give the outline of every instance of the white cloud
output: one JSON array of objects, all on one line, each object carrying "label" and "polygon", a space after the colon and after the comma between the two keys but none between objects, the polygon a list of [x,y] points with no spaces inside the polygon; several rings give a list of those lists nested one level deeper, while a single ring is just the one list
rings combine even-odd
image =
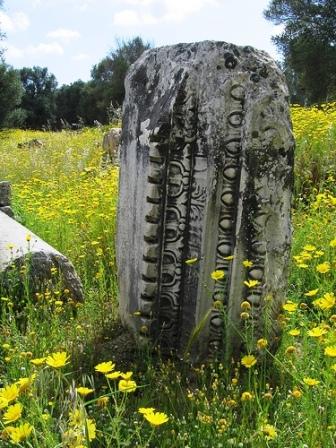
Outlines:
[{"label": "white cloud", "polygon": [[6,32],[25,31],[30,25],[30,21],[27,15],[24,13],[20,11],[16,12],[10,16],[4,12],[0,11],[0,22],[2,30]]},{"label": "white cloud", "polygon": [[146,6],[156,1],[157,0],[124,0],[124,4],[125,3],[137,6]]},{"label": "white cloud", "polygon": [[89,55],[85,53],[80,53],[76,55],[72,58],[76,61],[79,61],[88,59],[89,57]]},{"label": "white cloud", "polygon": [[62,46],[58,42],[54,42],[49,44],[42,43],[35,45],[30,45],[26,47],[20,48],[13,45],[6,45],[6,57],[8,60],[15,59],[19,59],[27,55],[31,56],[48,55],[63,55],[64,51]]},{"label": "white cloud", "polygon": [[77,31],[69,29],[60,28],[53,31],[51,31],[47,33],[47,37],[62,41],[66,43],[70,41],[71,40],[76,39],[80,37],[80,33]]},{"label": "white cloud", "polygon": [[144,13],[133,10],[127,9],[129,10],[124,10],[119,12],[114,15],[113,20],[113,24],[120,26],[135,26],[141,24],[156,24],[158,21],[158,19],[149,13]]},{"label": "white cloud", "polygon": [[6,58],[11,59],[18,59],[24,56],[24,51],[21,49],[15,46],[11,45],[6,45],[6,52],[5,54]]},{"label": "white cloud", "polygon": [[62,3],[67,6],[69,6],[69,3],[76,8],[81,11],[85,11],[89,6],[93,4],[94,0],[42,0],[30,0],[32,7],[36,8],[43,4],[43,5],[48,7],[53,6],[59,6],[61,2]]},{"label": "white cloud", "polygon": [[[203,8],[219,4],[219,0],[123,0],[127,3],[142,8],[134,9],[125,9],[117,13],[113,17],[113,24],[121,26],[133,26],[143,24],[151,25],[166,22],[181,22],[187,17],[195,13],[200,12]],[[148,5],[155,5],[162,8],[161,14],[157,15],[154,15],[148,11]]]},{"label": "white cloud", "polygon": [[41,43],[35,46],[31,45],[26,48],[25,52],[26,52],[31,55],[40,55],[38,54],[48,55],[53,54],[58,55],[62,55],[64,52],[63,47],[58,43],[54,42],[49,44]]},{"label": "white cloud", "polygon": [[208,0],[164,0],[165,6],[166,11],[163,17],[164,20],[168,22],[173,21],[182,21],[186,17],[199,11],[212,2]]}]

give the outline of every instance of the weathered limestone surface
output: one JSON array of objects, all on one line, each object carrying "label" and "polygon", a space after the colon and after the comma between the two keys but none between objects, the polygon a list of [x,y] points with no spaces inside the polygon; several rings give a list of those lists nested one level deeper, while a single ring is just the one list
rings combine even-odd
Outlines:
[{"label": "weathered limestone surface", "polygon": [[121,132],[121,128],[112,128],[109,132],[105,133],[103,137],[103,141],[102,145],[103,147],[102,166],[103,170],[109,164],[115,165],[119,160],[119,147]]},{"label": "weathered limestone surface", "polygon": [[[54,281],[62,281],[63,291],[68,288],[67,298],[71,297],[75,301],[83,301],[83,290],[81,282],[73,266],[68,259],[29,230],[2,212],[0,212],[0,277],[3,288],[10,290],[13,285],[19,292],[25,282],[24,273],[19,277],[20,281],[17,285],[17,277],[13,278],[13,265],[19,273],[21,266],[28,265],[28,273],[29,287],[33,293],[42,292]],[[54,277],[51,270],[53,268],[57,268],[59,275]],[[27,241],[27,235],[30,235],[30,241]]]},{"label": "weathered limestone surface", "polygon": [[[277,316],[284,298],[291,237],[290,211],[293,176],[293,140],[289,115],[288,94],[283,76],[274,62],[265,52],[221,42],[206,41],[194,44],[181,44],[146,51],[129,71],[126,80],[126,97],[124,102],[120,162],[120,190],[118,218],[117,254],[120,294],[120,311],[123,323],[132,329],[139,341],[151,340],[160,344],[162,350],[182,353],[189,345],[192,333],[198,327],[199,333],[192,346],[192,359],[199,359],[225,350],[228,357],[247,349],[241,337],[243,327],[248,326],[250,338],[268,337],[275,347],[278,333]],[[245,300],[251,305],[248,321],[241,321],[241,304]],[[216,282],[210,277],[213,270],[224,270],[225,278]],[[255,280],[259,283],[249,288],[243,281]],[[242,266],[245,259],[254,263],[249,267]],[[185,263],[191,258],[198,258],[194,264]]]}]

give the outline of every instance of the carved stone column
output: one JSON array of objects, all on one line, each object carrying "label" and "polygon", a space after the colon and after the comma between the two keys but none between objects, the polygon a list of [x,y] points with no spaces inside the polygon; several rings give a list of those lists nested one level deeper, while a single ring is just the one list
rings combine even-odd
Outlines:
[{"label": "carved stone column", "polygon": [[[242,336],[244,326],[241,319],[241,303],[246,300],[250,305],[248,317],[254,338],[267,337],[275,343],[277,330],[276,318],[284,298],[291,237],[290,211],[293,176],[293,140],[289,115],[288,94],[283,75],[267,54],[249,47],[238,47],[228,43],[208,41],[194,44],[182,44],[149,50],[132,66],[127,75],[120,160],[120,191],[118,215],[117,253],[120,293],[120,312],[123,323],[133,330],[138,340],[159,343],[163,351],[181,353],[190,348],[194,360],[223,351],[228,355],[239,353],[246,342]],[[210,277],[214,270],[224,271],[224,278],[216,281]],[[197,337],[191,336],[197,328]]]}]

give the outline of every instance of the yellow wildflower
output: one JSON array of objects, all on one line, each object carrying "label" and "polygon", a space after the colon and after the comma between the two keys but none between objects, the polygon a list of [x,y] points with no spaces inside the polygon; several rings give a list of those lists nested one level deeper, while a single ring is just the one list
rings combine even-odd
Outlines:
[{"label": "yellow wildflower", "polygon": [[15,404],[10,406],[9,406],[6,412],[4,413],[3,418],[4,423],[6,424],[14,422],[20,418],[22,414],[23,408],[22,404],[18,403]]},{"label": "yellow wildflower", "polygon": [[332,346],[329,346],[325,347],[324,354],[329,357],[336,357],[336,345]]},{"label": "yellow wildflower", "polygon": [[16,400],[16,399],[19,395],[19,389],[17,385],[15,384],[11,384],[13,385],[9,385],[2,389],[0,389],[0,397],[5,398],[9,403],[12,401]]},{"label": "yellow wildflower", "polygon": [[291,313],[295,312],[297,310],[298,304],[293,302],[289,300],[283,305],[283,309],[288,312]]},{"label": "yellow wildflower", "polygon": [[223,270],[216,270],[211,273],[211,278],[215,280],[216,281],[220,280],[224,278],[225,274]]},{"label": "yellow wildflower", "polygon": [[87,418],[86,420],[87,434],[88,437],[90,442],[96,438],[96,425],[94,420],[89,418]]},{"label": "yellow wildflower", "polygon": [[327,333],[327,330],[321,327],[315,327],[313,328],[306,333],[311,337],[319,338],[320,337]]},{"label": "yellow wildflower", "polygon": [[277,437],[277,433],[276,428],[272,425],[268,424],[264,424],[260,429],[265,436],[266,440],[272,440],[276,438]]},{"label": "yellow wildflower", "polygon": [[20,379],[15,383],[18,385],[19,389],[19,393],[22,393],[26,391],[30,388],[34,381],[37,375],[33,374],[29,377],[18,378]]},{"label": "yellow wildflower", "polygon": [[328,262],[323,262],[325,263],[318,264],[316,267],[316,271],[323,274],[328,272],[330,269],[330,263]]},{"label": "yellow wildflower", "polygon": [[31,363],[36,366],[39,366],[44,364],[47,358],[45,357],[40,357],[42,358],[37,358],[30,360]]},{"label": "yellow wildflower", "polygon": [[243,311],[247,311],[251,309],[251,305],[248,301],[244,300],[241,304],[240,306]]},{"label": "yellow wildflower", "polygon": [[128,393],[136,391],[137,385],[135,381],[122,379],[122,380],[119,381],[118,387],[119,391]]},{"label": "yellow wildflower", "polygon": [[301,398],[302,394],[301,390],[297,388],[295,388],[291,393],[292,396],[296,399],[297,399]]},{"label": "yellow wildflower", "polygon": [[66,352],[55,352],[46,358],[46,364],[51,367],[56,368],[60,368],[65,366],[68,362],[69,357]]},{"label": "yellow wildflower", "polygon": [[107,361],[109,362],[104,362],[100,363],[94,367],[96,371],[104,374],[109,373],[114,370],[115,366],[115,364],[111,362],[113,361]]},{"label": "yellow wildflower", "polygon": [[102,408],[106,407],[109,401],[109,397],[107,396],[101,396],[103,397],[99,397],[96,402],[98,406]]},{"label": "yellow wildflower", "polygon": [[310,297],[314,296],[318,293],[319,289],[317,288],[318,289],[311,290],[305,293],[304,295]]},{"label": "yellow wildflower", "polygon": [[241,363],[244,367],[249,368],[253,367],[257,362],[257,359],[252,355],[246,355],[241,359]]},{"label": "yellow wildflower", "polygon": [[253,394],[247,391],[246,391],[242,393],[241,398],[242,401],[251,401],[253,398]]},{"label": "yellow wildflower", "polygon": [[165,413],[159,412],[150,412],[152,413],[147,413],[143,414],[145,419],[152,425],[155,426],[159,426],[167,422],[168,422],[169,418],[168,417]]},{"label": "yellow wildflower", "polygon": [[259,285],[260,283],[260,281],[256,280],[247,280],[249,281],[244,281],[244,285],[248,287],[248,288],[252,288]]},{"label": "yellow wildflower", "polygon": [[320,381],[309,377],[305,377],[304,379],[303,377],[303,382],[310,387],[313,387],[319,384],[320,382]]},{"label": "yellow wildflower", "polygon": [[11,441],[17,444],[27,439],[30,435],[33,430],[33,426],[28,423],[24,423],[16,427],[12,427],[9,433],[9,434]]},{"label": "yellow wildflower", "polygon": [[326,310],[330,309],[334,306],[336,302],[336,298],[334,294],[332,293],[327,293],[321,298],[317,299],[313,301],[313,305],[322,310]]},{"label": "yellow wildflower", "polygon": [[335,248],[336,246],[336,238],[332,240],[331,240],[329,244],[329,246]]},{"label": "yellow wildflower", "polygon": [[133,376],[133,372],[129,371],[125,373],[122,373],[120,374],[121,378],[122,378],[126,380],[132,379],[130,378]]},{"label": "yellow wildflower", "polygon": [[316,247],[315,246],[311,244],[308,244],[304,246],[303,249],[308,252],[312,251],[312,252],[316,250]]},{"label": "yellow wildflower", "polygon": [[246,259],[246,261],[245,259],[242,263],[244,267],[248,268],[253,266],[253,262]]},{"label": "yellow wildflower", "polygon": [[123,374],[119,371],[116,371],[109,373],[105,375],[106,378],[111,379],[117,379]]},{"label": "yellow wildflower", "polygon": [[250,316],[248,312],[243,312],[240,314],[240,318],[243,320],[245,320],[249,319]]},{"label": "yellow wildflower", "polygon": [[268,344],[268,343],[267,339],[263,338],[262,338],[257,341],[257,348],[260,350],[262,350],[266,348]]},{"label": "yellow wildflower", "polygon": [[82,387],[77,387],[76,390],[78,394],[84,397],[94,392],[94,390],[86,387],[80,386]]},{"label": "yellow wildflower", "polygon": [[309,266],[305,263],[298,263],[297,266],[298,267],[302,269],[307,269]]},{"label": "yellow wildflower", "polygon": [[288,330],[288,334],[295,337],[295,336],[299,336],[301,332],[300,329],[295,329],[297,328],[293,329],[289,331]]}]

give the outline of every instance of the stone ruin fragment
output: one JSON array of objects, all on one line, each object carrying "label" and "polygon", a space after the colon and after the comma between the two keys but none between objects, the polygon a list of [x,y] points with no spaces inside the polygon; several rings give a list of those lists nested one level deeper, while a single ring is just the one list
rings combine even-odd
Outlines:
[{"label": "stone ruin fragment", "polygon": [[6,294],[13,299],[15,307],[17,300],[21,299],[27,286],[32,297],[37,293],[42,293],[52,286],[59,290],[59,298],[66,301],[71,298],[75,302],[83,301],[84,297],[82,284],[72,264],[66,257],[18,222],[12,219],[13,213],[10,207],[10,183],[3,180],[0,184],[0,287],[2,294]]},{"label": "stone ruin fragment", "polygon": [[[277,346],[279,330],[277,318],[284,300],[291,238],[290,212],[293,181],[293,139],[289,114],[288,93],[284,78],[274,61],[264,52],[223,42],[206,42],[174,45],[146,51],[130,69],[126,79],[126,96],[123,109],[123,126],[120,156],[120,189],[118,216],[117,255],[120,295],[120,312],[123,323],[133,331],[139,343],[151,342],[160,346],[162,352],[184,354],[189,351],[194,361],[225,353],[228,358],[256,346],[252,342],[261,337],[268,338],[271,350]],[[248,324],[250,331],[247,341],[244,333],[247,323],[241,317],[243,302],[248,302]],[[213,271],[224,271],[224,278],[216,281],[210,276]]]},{"label": "stone ruin fragment", "polygon": [[101,169],[105,169],[110,165],[114,165],[118,163],[119,159],[119,149],[121,129],[116,127],[111,129],[108,132],[104,134],[102,143],[103,151],[101,165]]}]

